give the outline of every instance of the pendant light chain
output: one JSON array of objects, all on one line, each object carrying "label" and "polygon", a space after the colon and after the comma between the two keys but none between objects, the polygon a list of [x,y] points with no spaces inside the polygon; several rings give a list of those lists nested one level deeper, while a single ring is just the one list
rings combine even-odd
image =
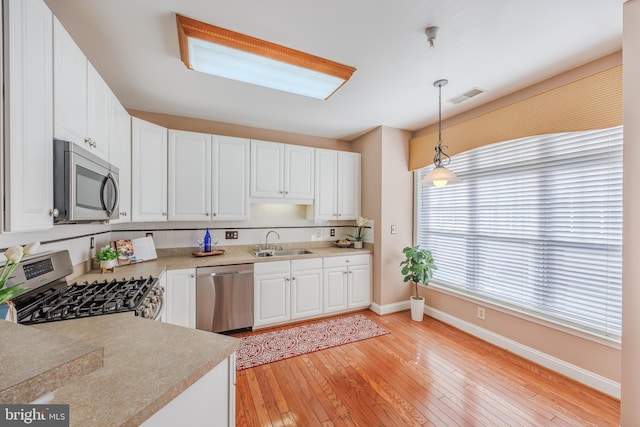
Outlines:
[{"label": "pendant light chain", "polygon": [[[449,148],[446,146],[442,147],[442,117],[441,108],[442,102],[441,98],[442,86],[446,85],[449,82],[445,79],[435,81],[433,85],[439,88],[439,105],[438,128],[438,142],[435,148],[434,165],[437,167],[443,167],[448,165],[451,161],[450,157],[443,150]],[[444,159],[441,157],[444,156]]]}]

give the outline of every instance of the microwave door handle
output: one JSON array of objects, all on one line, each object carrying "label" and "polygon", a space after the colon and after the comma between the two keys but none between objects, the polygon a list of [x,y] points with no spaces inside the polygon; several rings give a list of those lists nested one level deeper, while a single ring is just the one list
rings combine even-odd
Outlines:
[{"label": "microwave door handle", "polygon": [[[111,173],[108,173],[104,181],[102,186],[101,197],[101,201],[103,208],[107,213],[108,216],[110,217],[114,211],[112,208],[118,207],[119,201],[119,191],[116,180],[114,178]],[[112,181],[113,185],[112,184],[115,194],[115,203],[110,207],[106,206],[105,194],[106,186],[107,181]]]}]

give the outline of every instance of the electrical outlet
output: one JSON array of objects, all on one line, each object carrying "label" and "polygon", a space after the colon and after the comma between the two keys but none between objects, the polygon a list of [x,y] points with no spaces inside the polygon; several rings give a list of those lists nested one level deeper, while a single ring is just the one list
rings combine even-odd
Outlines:
[{"label": "electrical outlet", "polygon": [[147,232],[146,235],[146,237],[151,237],[153,240],[153,233],[151,232]]},{"label": "electrical outlet", "polygon": [[485,308],[483,307],[477,307],[477,317],[482,320],[485,320]]},{"label": "electrical outlet", "polygon": [[335,230],[336,229],[332,228],[330,230],[330,235],[331,237],[335,237]]},{"label": "electrical outlet", "polygon": [[234,239],[238,239],[238,231],[236,230],[232,231],[225,231],[225,239],[227,240]]},{"label": "electrical outlet", "polygon": [[322,236],[322,230],[320,229],[316,229],[315,234],[314,234],[316,238],[321,238]]}]

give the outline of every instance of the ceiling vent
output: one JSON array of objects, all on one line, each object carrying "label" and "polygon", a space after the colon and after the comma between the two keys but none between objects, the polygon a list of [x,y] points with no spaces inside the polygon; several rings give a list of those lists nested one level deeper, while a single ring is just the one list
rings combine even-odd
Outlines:
[{"label": "ceiling vent", "polygon": [[454,104],[458,104],[482,93],[486,91],[485,90],[476,87],[460,95],[454,97],[448,100],[450,102]]}]

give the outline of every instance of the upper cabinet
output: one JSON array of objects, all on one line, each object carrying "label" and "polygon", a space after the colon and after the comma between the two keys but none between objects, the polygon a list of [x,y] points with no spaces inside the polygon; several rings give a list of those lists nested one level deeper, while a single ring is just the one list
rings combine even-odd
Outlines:
[{"label": "upper cabinet", "polygon": [[131,154],[132,174],[132,221],[167,221],[167,129],[163,127],[132,117],[131,122],[131,140],[132,150]]},{"label": "upper cabinet", "polygon": [[23,231],[52,228],[53,190],[51,183],[53,163],[53,93],[52,46],[51,42],[53,19],[52,13],[42,1],[6,0],[4,10],[5,73],[4,77],[5,125],[5,229],[11,231]]},{"label": "upper cabinet", "polygon": [[129,114],[116,98],[112,95],[110,106],[110,126],[109,131],[110,163],[119,168],[119,219],[111,221],[117,223],[130,222],[132,217],[131,212],[131,118]]},{"label": "upper cabinet", "polygon": [[110,90],[104,81],[95,69],[88,61],[83,53],[58,20],[54,18],[53,40],[54,44],[53,55],[54,81],[54,136],[59,139],[71,141],[89,150],[105,160],[109,161],[109,126],[108,121],[110,105]]},{"label": "upper cabinet", "polygon": [[312,204],[314,197],[314,148],[279,143],[251,140],[251,198],[252,202],[268,203],[273,202],[279,202],[303,204]]},{"label": "upper cabinet", "polygon": [[244,220],[249,218],[249,140],[245,139],[182,131],[169,130],[169,184],[168,188],[169,220]]},{"label": "upper cabinet", "polygon": [[361,155],[357,153],[320,149],[315,149],[315,189],[314,218],[322,220],[352,220],[360,216],[361,194]]}]

